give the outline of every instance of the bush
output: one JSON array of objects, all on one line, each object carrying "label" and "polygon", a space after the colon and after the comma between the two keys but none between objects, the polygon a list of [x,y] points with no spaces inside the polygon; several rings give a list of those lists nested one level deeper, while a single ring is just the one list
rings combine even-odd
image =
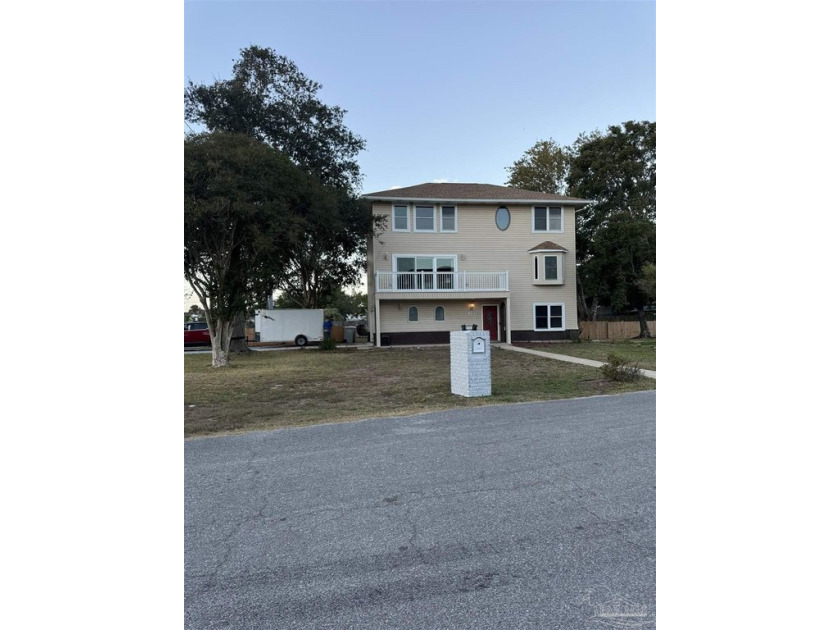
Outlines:
[{"label": "bush", "polygon": [[641,377],[641,371],[638,367],[638,362],[632,365],[629,359],[611,353],[607,357],[607,362],[600,368],[604,376],[610,380],[624,382],[634,381]]},{"label": "bush", "polygon": [[321,342],[318,349],[325,351],[331,351],[336,349],[336,342],[331,337],[325,336]]}]

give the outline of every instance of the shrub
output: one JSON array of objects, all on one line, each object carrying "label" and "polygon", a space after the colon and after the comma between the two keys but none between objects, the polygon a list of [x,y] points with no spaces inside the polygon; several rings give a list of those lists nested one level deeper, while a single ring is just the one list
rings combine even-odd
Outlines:
[{"label": "shrub", "polygon": [[632,364],[629,359],[611,353],[607,357],[607,362],[600,368],[604,376],[610,380],[623,382],[634,381],[641,377],[641,372],[638,367],[638,363]]},{"label": "shrub", "polygon": [[318,349],[324,351],[331,351],[336,349],[336,342],[330,336],[325,336],[321,342]]}]

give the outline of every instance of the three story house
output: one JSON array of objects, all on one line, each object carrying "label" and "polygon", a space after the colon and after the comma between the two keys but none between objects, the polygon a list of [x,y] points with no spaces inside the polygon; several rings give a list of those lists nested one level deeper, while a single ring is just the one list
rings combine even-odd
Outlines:
[{"label": "three story house", "polygon": [[372,212],[385,217],[384,227],[368,242],[368,324],[377,345],[437,343],[449,343],[449,332],[471,324],[489,332],[491,341],[566,340],[577,327],[575,256],[575,211],[589,200],[487,184],[430,183],[372,193],[362,196],[372,203]]}]

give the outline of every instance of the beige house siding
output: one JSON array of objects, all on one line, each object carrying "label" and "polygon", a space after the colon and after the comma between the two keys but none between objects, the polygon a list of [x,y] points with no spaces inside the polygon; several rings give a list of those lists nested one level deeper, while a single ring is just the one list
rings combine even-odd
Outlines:
[{"label": "beige house siding", "polygon": [[[376,288],[374,272],[393,272],[395,254],[433,255],[451,255],[456,258],[456,271],[491,272],[508,270],[511,308],[510,330],[533,330],[533,304],[538,303],[565,303],[565,329],[578,329],[576,313],[575,240],[574,236],[575,214],[573,206],[564,206],[564,232],[532,232],[532,205],[505,204],[511,215],[510,227],[504,231],[497,229],[495,221],[496,210],[501,204],[480,205],[474,204],[457,205],[457,233],[440,233],[440,204],[436,204],[436,223],[438,231],[434,233],[396,232],[391,231],[392,207],[390,203],[375,202],[373,212],[387,216],[386,226],[381,234],[374,238],[369,256],[369,287]],[[535,285],[533,275],[534,256],[529,250],[545,240],[551,240],[569,251],[562,255],[563,285]],[[401,313],[404,322],[398,323],[396,306],[382,302],[382,332],[400,332],[391,326],[407,324],[407,310]],[[419,322],[411,322],[415,330],[439,330],[428,327],[443,323],[434,321],[434,304],[426,303],[431,310],[431,317],[421,317]],[[397,292],[378,293],[380,300],[410,301],[412,296]],[[369,313],[375,308],[374,291],[369,290]],[[409,226],[413,228],[413,203],[410,207]],[[470,296],[470,301],[480,302],[478,297]],[[447,326],[440,330],[453,330]]]},{"label": "beige house siding", "polygon": [[[499,304],[500,300],[485,299],[476,300],[474,313],[470,314],[467,301],[434,301],[406,300],[398,302],[381,302],[381,324],[383,333],[434,331],[447,331],[460,330],[461,324],[474,324],[481,325],[481,304]],[[409,306],[417,306],[419,320],[413,323],[408,320]],[[435,310],[437,306],[442,306],[445,310],[445,321],[435,321]]]}]

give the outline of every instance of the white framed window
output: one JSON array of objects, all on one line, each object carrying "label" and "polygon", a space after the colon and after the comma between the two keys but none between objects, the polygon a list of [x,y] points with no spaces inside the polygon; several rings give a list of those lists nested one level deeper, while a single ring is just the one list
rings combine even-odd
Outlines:
[{"label": "white framed window", "polygon": [[392,209],[392,230],[396,232],[409,232],[409,210],[407,205],[394,205]]},{"label": "white framed window", "polygon": [[443,306],[437,306],[435,309],[435,321],[445,321],[445,310]]},{"label": "white framed window", "polygon": [[538,280],[540,279],[539,270],[539,256],[534,256],[534,280]]},{"label": "white framed window", "polygon": [[532,209],[532,232],[551,232],[560,233],[564,232],[564,227],[563,208],[558,206],[534,206]]},{"label": "white framed window", "polygon": [[414,232],[436,232],[436,217],[435,206],[431,205],[418,205],[415,205],[414,214]]},{"label": "white framed window", "polygon": [[408,322],[419,322],[419,314],[417,306],[410,306],[408,310]]},{"label": "white framed window", "polygon": [[447,232],[457,232],[457,207],[452,205],[441,205],[441,226],[440,230],[442,233]]},{"label": "white framed window", "polygon": [[565,330],[565,303],[533,303],[533,311],[534,331],[560,331]]},{"label": "white framed window", "polygon": [[393,267],[396,274],[396,285],[398,290],[416,290],[420,291],[439,290],[453,290],[457,287],[455,280],[457,257],[453,255],[393,255]]}]

